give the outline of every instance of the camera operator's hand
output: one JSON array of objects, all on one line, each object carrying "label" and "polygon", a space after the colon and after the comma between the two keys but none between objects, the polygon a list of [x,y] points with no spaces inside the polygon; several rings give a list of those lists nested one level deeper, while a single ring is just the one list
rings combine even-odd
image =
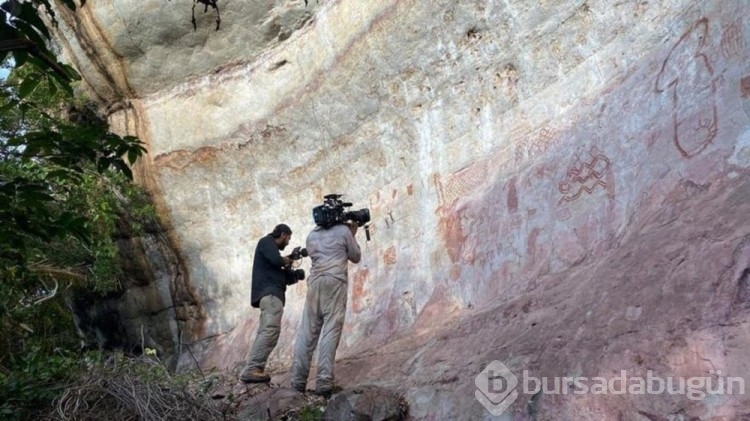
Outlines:
[{"label": "camera operator's hand", "polygon": [[286,256],[282,256],[282,259],[284,266],[290,266],[291,264],[291,260],[290,258]]},{"label": "camera operator's hand", "polygon": [[356,236],[358,229],[359,228],[357,224],[353,222],[349,222],[345,224],[349,227],[349,228],[353,236]]}]

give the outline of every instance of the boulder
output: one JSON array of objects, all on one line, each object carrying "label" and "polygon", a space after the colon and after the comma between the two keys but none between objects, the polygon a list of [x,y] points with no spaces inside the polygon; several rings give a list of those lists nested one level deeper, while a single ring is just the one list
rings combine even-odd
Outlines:
[{"label": "boulder", "polygon": [[405,418],[405,408],[400,397],[388,389],[376,386],[363,386],[345,390],[333,396],[326,407],[324,414],[324,419],[342,421],[348,420],[355,421],[395,421]]}]

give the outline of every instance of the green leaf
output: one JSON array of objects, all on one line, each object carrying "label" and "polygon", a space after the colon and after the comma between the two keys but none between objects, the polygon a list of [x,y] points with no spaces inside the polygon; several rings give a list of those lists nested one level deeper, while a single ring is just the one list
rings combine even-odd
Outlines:
[{"label": "green leaf", "polygon": [[[40,17],[35,5],[31,2],[24,2],[21,7],[21,12],[16,16],[21,20],[29,24],[32,28],[40,33],[45,39],[49,39],[50,35],[43,21]],[[14,22],[18,24],[18,21]]]},{"label": "green leaf", "polygon": [[58,88],[55,82],[54,78],[53,78],[48,75],[47,78],[47,84],[48,92],[50,97],[54,97],[56,94],[58,90]]},{"label": "green leaf", "polygon": [[[61,74],[50,67],[48,63],[35,56],[31,55],[28,58],[28,63],[32,65],[57,81],[58,87],[64,90],[69,96],[73,96],[73,90],[70,81],[73,80],[79,80],[80,76],[69,66],[57,63],[58,67],[62,70],[62,74]],[[53,57],[50,52],[47,56]]]},{"label": "green leaf", "polygon": [[54,200],[49,194],[38,192],[24,192],[19,195],[20,203],[26,207],[37,208],[43,208],[45,202],[51,202]]},{"label": "green leaf", "polygon": [[112,164],[115,168],[119,170],[130,180],[132,180],[133,176],[131,170],[126,163],[121,160],[117,159],[112,162]]},{"label": "green leaf", "polygon": [[128,162],[132,165],[133,165],[141,154],[139,153],[140,151],[136,149],[132,148],[128,150]]},{"label": "green leaf", "polygon": [[63,169],[54,170],[49,172],[46,177],[48,179],[66,179],[73,178],[80,181],[80,175],[77,173],[71,172],[67,170]]},{"label": "green leaf", "polygon": [[41,154],[41,150],[39,146],[35,144],[27,144],[23,150],[22,156],[26,158],[32,158],[37,157]]},{"label": "green leaf", "polygon": [[129,147],[126,143],[122,143],[118,145],[117,145],[116,149],[115,154],[117,157],[121,157],[124,155],[128,152]]},{"label": "green leaf", "polygon": [[86,227],[86,219],[83,217],[75,215],[69,212],[64,212],[57,221],[57,225],[61,227],[63,231],[73,234],[75,237],[87,242],[90,240],[90,233]]},{"label": "green leaf", "polygon": [[11,99],[8,103],[0,107],[0,113],[4,113],[18,106],[19,102],[19,101],[15,99]]},{"label": "green leaf", "polygon": [[28,52],[24,50],[16,50],[14,51],[13,52],[13,58],[15,62],[15,66],[20,67],[24,65],[28,60],[29,56]]},{"label": "green leaf", "polygon": [[39,84],[41,80],[37,78],[27,77],[21,84],[18,91],[19,97],[23,99],[29,96],[36,88]]},{"label": "green leaf", "polygon": [[82,80],[81,76],[80,75],[72,66],[65,64],[61,64],[61,66],[65,71],[70,79],[76,81]]},{"label": "green leaf", "polygon": [[[52,77],[55,82],[56,87],[62,90],[63,95],[69,97],[73,97],[74,95],[73,89],[69,81],[61,78],[56,74],[52,75]],[[78,80],[77,78],[72,80]]]},{"label": "green leaf", "polygon": [[106,157],[100,157],[97,162],[97,172],[101,174],[102,173],[106,171],[109,167],[111,163],[110,159]]}]

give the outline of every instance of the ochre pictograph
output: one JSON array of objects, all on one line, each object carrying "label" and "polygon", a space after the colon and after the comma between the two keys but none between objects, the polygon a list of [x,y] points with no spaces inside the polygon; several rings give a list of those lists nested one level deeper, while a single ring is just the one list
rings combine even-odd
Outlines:
[{"label": "ochre pictograph", "polygon": [[558,203],[575,201],[585,192],[590,194],[599,186],[606,189],[607,185],[604,178],[611,164],[611,160],[594,146],[589,151],[590,158],[585,161],[576,155],[576,160],[572,167],[567,171],[567,178],[558,184],[559,191],[563,194]]},{"label": "ochre pictograph", "polygon": [[441,206],[445,205],[450,207],[456,199],[470,195],[472,191],[487,180],[487,163],[486,160],[476,162],[465,168],[447,176],[444,184],[438,175],[433,176],[433,180],[438,190],[438,199]]},{"label": "ochre pictograph", "polygon": [[740,79],[740,95],[742,103],[743,108],[748,117],[750,117],[750,75],[746,75]]},{"label": "ochre pictograph", "polygon": [[750,97],[750,75],[742,78],[741,77],[740,84],[740,91],[741,97],[746,99]]},{"label": "ochre pictograph", "polygon": [[674,46],[665,60],[656,81],[656,93],[667,93],[671,96],[672,108],[671,119],[673,143],[684,158],[692,158],[708,147],[718,133],[718,120],[716,100],[717,82],[714,77],[714,72],[706,51],[709,32],[709,22],[707,18],[700,18],[680,39]]},{"label": "ochre pictograph", "polygon": [[739,19],[727,26],[727,27],[722,34],[720,43],[722,55],[727,59],[730,59],[739,55],[744,50],[745,46],[744,36],[743,32],[741,19]]},{"label": "ochre pictograph", "polygon": [[548,151],[552,145],[556,142],[560,135],[560,131],[553,127],[545,127],[533,135],[525,137],[516,144],[514,157],[517,163],[527,158],[536,157],[540,156]]},{"label": "ochre pictograph", "polygon": [[388,247],[384,253],[383,258],[385,265],[394,265],[396,262],[396,252],[395,247],[396,246],[392,245]]},{"label": "ochre pictograph", "polygon": [[559,208],[555,213],[556,219],[559,221],[566,221],[570,219],[571,218],[571,214],[570,210],[566,207],[562,207],[564,208]]}]

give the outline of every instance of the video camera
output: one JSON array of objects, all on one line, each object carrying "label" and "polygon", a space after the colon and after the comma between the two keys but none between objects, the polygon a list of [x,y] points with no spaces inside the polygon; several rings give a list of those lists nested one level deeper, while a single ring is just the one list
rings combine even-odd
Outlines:
[{"label": "video camera", "polygon": [[[305,279],[305,274],[304,270],[295,267],[291,264],[283,268],[283,269],[287,278],[287,283],[292,284]],[[304,257],[308,257],[308,253],[306,248],[302,248],[298,246],[293,249],[291,253],[287,257],[292,261],[296,261],[301,259]]]},{"label": "video camera", "polygon": [[303,269],[293,269],[290,267],[285,267],[283,270],[287,281],[287,285],[291,285],[297,282],[305,279],[305,273]]},{"label": "video camera", "polygon": [[306,248],[302,248],[298,246],[294,248],[289,256],[288,256],[290,260],[295,261],[305,257],[308,257],[308,253]]},{"label": "video camera", "polygon": [[312,212],[314,221],[317,225],[325,228],[329,228],[334,225],[351,221],[355,223],[360,227],[365,226],[368,242],[370,239],[369,228],[366,224],[371,220],[370,213],[368,208],[364,208],[354,211],[345,211],[345,208],[353,206],[351,202],[343,202],[340,198],[343,196],[340,194],[331,194],[324,196],[323,204],[313,208]]}]

